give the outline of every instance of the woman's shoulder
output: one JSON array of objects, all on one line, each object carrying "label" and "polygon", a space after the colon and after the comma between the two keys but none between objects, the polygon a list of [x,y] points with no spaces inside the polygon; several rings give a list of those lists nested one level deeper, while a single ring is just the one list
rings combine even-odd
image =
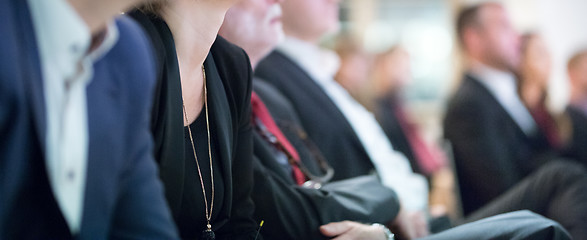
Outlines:
[{"label": "woman's shoulder", "polygon": [[219,71],[231,71],[239,73],[247,73],[251,69],[249,58],[245,51],[241,48],[231,43],[225,39],[220,36],[218,36],[216,40],[212,46],[210,51],[215,61]]},{"label": "woman's shoulder", "polygon": [[252,71],[249,58],[245,51],[239,47],[218,36],[210,51],[220,77],[228,94],[232,96],[237,105],[242,105],[246,101],[250,100],[250,96],[252,87]]}]

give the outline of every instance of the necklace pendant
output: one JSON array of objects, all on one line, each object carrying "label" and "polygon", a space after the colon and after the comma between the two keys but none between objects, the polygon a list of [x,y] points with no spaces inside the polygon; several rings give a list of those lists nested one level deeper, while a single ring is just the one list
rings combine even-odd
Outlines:
[{"label": "necklace pendant", "polygon": [[215,240],[215,233],[212,231],[211,226],[210,224],[207,224],[207,229],[202,232],[202,236],[201,239],[208,240]]}]

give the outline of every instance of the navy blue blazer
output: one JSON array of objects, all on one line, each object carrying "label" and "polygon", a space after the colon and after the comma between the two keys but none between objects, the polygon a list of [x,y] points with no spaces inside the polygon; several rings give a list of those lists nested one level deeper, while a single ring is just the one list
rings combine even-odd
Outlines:
[{"label": "navy blue blazer", "polygon": [[[89,140],[89,154],[83,213],[80,232],[75,237],[79,239],[177,239],[177,234],[163,196],[162,186],[158,179],[156,166],[152,156],[152,139],[149,129],[149,112],[151,107],[154,78],[152,55],[148,51],[148,42],[138,26],[125,16],[116,21],[120,32],[119,40],[112,50],[94,64],[94,76],[87,89]],[[73,238],[55,200],[48,182],[44,157],[45,149],[46,123],[42,76],[34,32],[27,4],[22,0],[0,0],[0,122],[0,239],[69,239]]]}]

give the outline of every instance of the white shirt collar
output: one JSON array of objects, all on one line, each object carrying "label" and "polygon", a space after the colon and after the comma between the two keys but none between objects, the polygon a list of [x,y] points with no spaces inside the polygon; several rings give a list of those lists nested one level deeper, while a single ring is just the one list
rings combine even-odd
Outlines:
[{"label": "white shirt collar", "polygon": [[314,44],[290,37],[286,37],[285,39],[277,48],[303,67],[316,81],[333,81],[333,79],[340,66],[340,60],[338,56],[335,52],[321,48]]},{"label": "white shirt collar", "polygon": [[68,78],[75,76],[79,70],[76,67],[87,52],[91,42],[91,33],[88,27],[74,9],[65,0],[55,0],[51,1],[43,0],[29,0],[29,3],[35,28],[36,36],[39,40],[39,48],[43,57],[53,62],[60,74]]},{"label": "white shirt collar", "polygon": [[482,84],[489,88],[492,94],[502,95],[506,93],[508,94],[515,93],[517,94],[517,87],[516,78],[513,73],[502,71],[488,66],[478,62],[473,64],[470,72],[476,79],[480,80]]},{"label": "white shirt collar", "polygon": [[535,121],[521,100],[517,90],[518,89],[516,77],[513,73],[506,72],[499,70],[478,62],[473,62],[473,63],[470,69],[470,74],[478,80],[483,85],[484,85],[522,130],[522,131],[528,135],[532,134],[536,129],[536,125]]},{"label": "white shirt collar", "polygon": [[89,131],[87,115],[87,102],[86,87],[93,75],[93,66],[96,61],[107,53],[115,44],[118,38],[118,30],[113,22],[109,23],[97,46],[89,52],[92,41],[91,31],[72,6],[65,0],[28,0],[37,43],[44,87],[46,114],[46,163],[48,176],[54,195],[64,217],[72,233],[77,233],[81,228],[88,156],[89,140]]},{"label": "white shirt collar", "polygon": [[68,2],[64,0],[55,0],[51,1],[43,0],[28,0],[35,29],[36,37],[42,41],[37,41],[44,61],[52,61],[57,68],[58,72],[67,79],[73,78],[80,72],[79,65],[83,58],[89,57],[91,61],[96,61],[103,56],[114,46],[118,39],[118,30],[113,22],[108,24],[105,35],[99,46],[89,53],[88,52],[92,42],[92,36],[89,28],[83,20]]}]

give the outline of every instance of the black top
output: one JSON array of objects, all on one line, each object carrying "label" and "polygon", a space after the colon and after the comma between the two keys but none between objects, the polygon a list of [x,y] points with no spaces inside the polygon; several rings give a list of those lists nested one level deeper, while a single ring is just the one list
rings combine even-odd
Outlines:
[{"label": "black top", "polygon": [[581,110],[575,107],[571,106],[567,108],[567,113],[571,120],[573,129],[571,141],[568,147],[565,152],[565,156],[579,161],[587,167],[587,115]]},{"label": "black top", "polygon": [[[194,239],[200,236],[202,231],[206,228],[205,209],[204,199],[197,167],[193,153],[192,144],[189,135],[188,127],[184,127],[185,143],[184,148],[186,157],[184,158],[185,166],[183,190],[183,196],[180,206],[178,226],[182,239]],[[208,204],[208,209],[210,209],[212,196],[210,170],[210,163],[208,147],[208,137],[205,112],[203,109],[195,121],[190,125],[197,157],[201,172]],[[215,220],[218,215],[218,210],[223,208],[224,196],[224,185],[222,168],[221,163],[218,159],[218,152],[215,127],[213,119],[210,119],[210,134],[213,171],[215,192],[214,197],[214,205],[211,222]]]},{"label": "black top", "polygon": [[[254,237],[258,225],[253,219],[254,206],[251,197],[253,184],[252,161],[251,108],[250,102],[252,85],[252,72],[248,57],[244,51],[219,36],[212,46],[204,64],[206,70],[210,120],[214,124],[210,126],[213,133],[218,155],[214,160],[219,162],[218,170],[222,173],[224,185],[222,193],[216,190],[216,194],[223,197],[223,202],[214,208],[214,218],[211,224],[217,239],[248,239]],[[153,45],[157,62],[156,70],[159,78],[154,92],[155,96],[151,117],[151,125],[155,143],[155,156],[159,166],[160,177],[165,187],[165,195],[175,221],[178,226],[190,225],[181,218],[183,205],[193,204],[195,209],[205,209],[199,197],[194,202],[185,202],[185,182],[194,183],[186,179],[194,169],[186,169],[186,137],[183,124],[183,116],[181,83],[173,35],[167,25],[162,19],[144,14],[138,11],[126,13],[136,19],[147,33]],[[194,218],[205,219],[203,214]],[[196,232],[203,230],[198,225]],[[189,234],[181,231],[181,235]]]},{"label": "black top", "polygon": [[386,96],[379,99],[377,99],[374,114],[378,122],[390,141],[394,149],[404,154],[409,161],[414,173],[423,174],[423,173],[417,160],[411,145],[397,115],[395,110],[401,107],[399,98],[394,94],[387,94]]}]

